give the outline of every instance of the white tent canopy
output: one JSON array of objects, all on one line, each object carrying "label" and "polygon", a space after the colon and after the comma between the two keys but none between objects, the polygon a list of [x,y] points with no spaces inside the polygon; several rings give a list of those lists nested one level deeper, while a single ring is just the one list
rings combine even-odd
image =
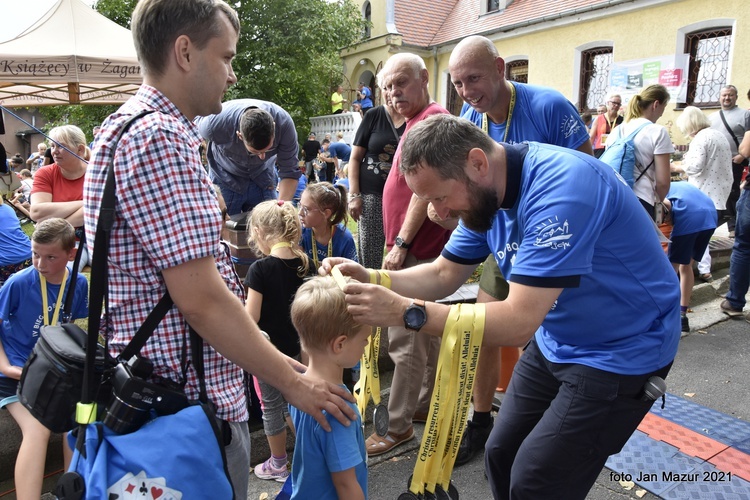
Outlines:
[{"label": "white tent canopy", "polygon": [[[0,105],[8,107],[56,105],[65,104],[113,104],[125,101],[136,91],[142,80],[134,46],[130,31],[120,26],[98,13],[80,0],[58,0],[54,5],[30,26],[13,39],[0,44]],[[2,0],[3,5],[0,10],[10,9],[9,0]],[[6,18],[4,24],[13,23],[13,19]],[[23,5],[23,1],[12,2]]]}]

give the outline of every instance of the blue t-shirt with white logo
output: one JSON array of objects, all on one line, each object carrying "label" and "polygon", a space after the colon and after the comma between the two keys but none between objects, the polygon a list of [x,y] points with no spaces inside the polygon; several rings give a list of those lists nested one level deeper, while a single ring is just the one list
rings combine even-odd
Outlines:
[{"label": "blue t-shirt with white logo", "polygon": [[663,367],[674,359],[680,337],[679,288],[676,274],[661,248],[654,225],[628,186],[618,179],[611,168],[588,155],[546,144],[530,143],[519,145],[504,145],[507,153],[508,176],[505,197],[489,231],[485,233],[469,230],[461,222],[443,251],[443,257],[461,264],[479,264],[492,252],[500,269],[509,281],[531,286],[565,288],[534,336],[547,360],[558,363],[577,363],[620,374],[644,374]]},{"label": "blue t-shirt with white logo", "polygon": [[682,236],[716,228],[718,221],[717,212],[711,198],[696,187],[684,181],[670,183],[670,190],[665,198],[670,199],[673,225],[672,236]]},{"label": "blue t-shirt with white logo", "polygon": [[[572,149],[576,149],[590,139],[588,132],[577,110],[570,101],[559,92],[550,88],[513,82],[516,92],[516,101],[510,121],[510,128],[506,140],[505,133],[507,121],[497,125],[488,119],[488,135],[497,142],[519,143],[523,141],[536,141]],[[483,114],[476,111],[466,104],[462,109],[461,116],[481,127]]]}]

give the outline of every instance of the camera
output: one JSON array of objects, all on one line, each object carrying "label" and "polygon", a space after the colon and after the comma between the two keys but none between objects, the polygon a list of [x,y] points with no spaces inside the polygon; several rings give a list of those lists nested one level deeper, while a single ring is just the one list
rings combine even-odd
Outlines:
[{"label": "camera", "polygon": [[116,365],[111,375],[112,397],[106,410],[103,424],[118,434],[126,434],[135,431],[148,421],[152,410],[158,415],[168,415],[173,414],[189,406],[189,402],[184,392],[146,381],[144,378],[149,376],[154,369],[148,360],[141,358],[135,358],[131,364],[121,362]]}]

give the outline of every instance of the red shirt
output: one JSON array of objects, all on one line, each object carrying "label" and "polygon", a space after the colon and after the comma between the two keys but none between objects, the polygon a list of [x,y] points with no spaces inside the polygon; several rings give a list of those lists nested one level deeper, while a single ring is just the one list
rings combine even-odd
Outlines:
[{"label": "red shirt", "polygon": [[[383,196],[383,212],[384,230],[386,238],[386,245],[389,251],[393,246],[405,219],[412,193],[399,169],[401,149],[404,140],[409,131],[415,124],[431,115],[443,113],[450,114],[447,110],[438,104],[433,102],[407,122],[406,128],[393,159],[393,166],[390,171],[384,187]],[[426,218],[410,245],[409,252],[420,260],[432,259],[438,257],[449,238],[450,232]]]},{"label": "red shirt", "polygon": [[63,177],[60,167],[55,163],[41,167],[34,175],[34,180],[31,194],[40,193],[48,193],[52,194],[52,202],[63,202],[83,200],[83,193],[85,174],[74,180],[70,180]]}]

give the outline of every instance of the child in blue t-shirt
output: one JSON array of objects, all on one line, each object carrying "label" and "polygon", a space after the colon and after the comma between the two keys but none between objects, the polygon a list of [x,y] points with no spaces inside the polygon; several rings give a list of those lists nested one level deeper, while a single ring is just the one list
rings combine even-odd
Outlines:
[{"label": "child in blue t-shirt", "polygon": [[[75,230],[66,220],[52,217],[38,224],[31,238],[33,266],[18,272],[10,277],[0,291],[0,406],[8,410],[21,429],[22,439],[15,464],[15,485],[18,498],[39,498],[41,494],[47,447],[51,432],[35,419],[17,399],[17,388],[23,367],[39,337],[40,329],[42,325],[54,325],[70,319],[85,318],[88,314],[88,286],[86,278],[78,274],[75,284],[70,283],[68,263],[75,258]],[[70,313],[71,318],[64,318],[62,305],[70,292],[75,294]],[[66,465],[70,458],[71,452],[64,442],[63,447]]]},{"label": "child in blue t-shirt", "polygon": [[[348,403],[357,413],[357,420],[346,428],[329,414],[325,413],[332,430],[328,433],[310,416],[290,405],[290,411],[296,430],[295,451],[292,466],[292,499],[311,498],[318,500],[338,499],[357,500],[367,498],[367,478],[366,455],[361,416],[354,403]],[[357,324],[348,311],[344,293],[331,277],[316,277],[307,281],[298,289],[291,307],[291,318],[300,338],[302,347],[309,356],[307,375],[318,377],[332,384],[343,385],[343,370],[354,366],[362,356],[371,331],[370,326]]]},{"label": "child in blue t-shirt", "polygon": [[312,275],[316,275],[321,262],[327,257],[343,257],[357,261],[357,254],[353,236],[346,226],[348,201],[346,188],[341,185],[335,186],[328,182],[320,182],[313,184],[309,184],[301,196],[299,207],[300,216],[303,227],[301,245],[311,260],[310,270]]},{"label": "child in blue t-shirt", "polygon": [[700,261],[709,244],[718,222],[718,215],[711,198],[696,187],[684,181],[670,183],[670,189],[663,202],[666,209],[665,222],[671,223],[672,227],[669,237],[671,241],[668,246],[667,254],[680,279],[681,298],[680,303],[682,332],[690,332],[689,321],[687,315],[694,283],[693,266],[693,260]]}]

